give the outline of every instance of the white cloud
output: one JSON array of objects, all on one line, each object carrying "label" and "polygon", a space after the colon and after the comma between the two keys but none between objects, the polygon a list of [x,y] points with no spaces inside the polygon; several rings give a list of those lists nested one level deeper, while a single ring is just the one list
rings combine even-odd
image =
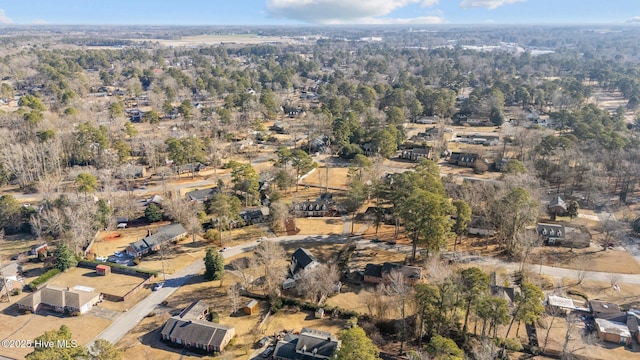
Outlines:
[{"label": "white cloud", "polygon": [[0,24],[9,24],[13,22],[11,18],[8,17],[3,9],[0,9]]},{"label": "white cloud", "polygon": [[[369,23],[393,23],[393,21],[407,21],[405,22],[394,22],[397,23],[410,23],[411,19],[384,19],[379,17],[387,15],[395,10],[411,4],[419,3],[425,6],[432,6],[437,4],[438,0],[267,0],[266,4],[266,8],[271,16],[279,18],[285,18],[297,20],[309,23],[328,24]],[[414,18],[418,21],[428,21],[431,16]]]},{"label": "white cloud", "polygon": [[525,2],[528,0],[462,0],[460,4],[461,8],[485,7],[489,9],[493,9],[497,8],[501,6],[507,5],[519,2]]},{"label": "white cloud", "polygon": [[421,6],[424,7],[431,7],[437,5],[439,2],[439,0],[422,0]]},{"label": "white cloud", "polygon": [[639,24],[640,24],[640,16],[635,16],[626,20],[626,23]]}]

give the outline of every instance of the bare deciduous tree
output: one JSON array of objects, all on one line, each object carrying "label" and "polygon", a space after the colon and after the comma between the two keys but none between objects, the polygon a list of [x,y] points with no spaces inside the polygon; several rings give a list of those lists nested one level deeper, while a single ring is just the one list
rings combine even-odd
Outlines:
[{"label": "bare deciduous tree", "polygon": [[286,275],[286,267],[280,265],[285,259],[285,252],[283,246],[271,241],[263,241],[254,249],[255,259],[257,264],[263,267],[265,280],[264,287],[265,294],[271,297],[278,295],[280,286]]},{"label": "bare deciduous tree", "polygon": [[232,316],[236,314],[240,306],[240,290],[238,286],[234,285],[228,288],[227,294],[229,298],[231,305],[231,310]]},{"label": "bare deciduous tree", "polygon": [[335,264],[322,264],[320,267],[309,273],[306,273],[297,283],[296,290],[297,288],[299,294],[315,302],[321,302],[323,298],[330,295],[335,292],[335,287],[340,277],[339,272]]}]

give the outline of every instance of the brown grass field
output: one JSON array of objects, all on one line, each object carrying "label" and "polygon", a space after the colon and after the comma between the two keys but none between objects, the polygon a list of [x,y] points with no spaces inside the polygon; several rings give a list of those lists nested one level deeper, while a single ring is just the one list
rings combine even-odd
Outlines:
[{"label": "brown grass field", "polygon": [[94,270],[77,267],[69,269],[63,273],[53,278],[48,284],[63,287],[67,287],[71,288],[77,285],[87,286],[96,289],[93,291],[100,293],[108,293],[116,295],[124,295],[144,280],[143,278],[139,277],[113,273],[106,276],[98,276]]},{"label": "brown grass field", "polygon": [[[328,169],[329,188],[341,188],[346,189],[348,185],[347,184],[348,177],[347,179],[348,168],[336,168],[332,167]],[[316,186],[323,187],[327,185],[327,168],[323,167],[319,167],[308,176],[299,183],[303,186],[307,184]]]},{"label": "brown grass field", "polygon": [[28,252],[32,246],[43,242],[43,241],[35,239],[35,237],[29,234],[20,234],[16,235],[6,235],[4,241],[0,242],[0,259],[2,262],[9,261],[12,256],[17,255],[24,252]]},{"label": "brown grass field", "polygon": [[343,234],[344,222],[340,217],[333,217],[331,218],[299,218],[295,219],[296,223],[296,227],[300,229],[299,235],[318,235],[316,234],[325,235],[336,234],[340,235]]}]

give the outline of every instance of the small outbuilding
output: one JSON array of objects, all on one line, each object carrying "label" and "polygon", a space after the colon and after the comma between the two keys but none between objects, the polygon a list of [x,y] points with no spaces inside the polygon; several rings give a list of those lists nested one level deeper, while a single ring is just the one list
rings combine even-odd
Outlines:
[{"label": "small outbuilding", "polygon": [[325,312],[323,308],[318,308],[315,312],[315,318],[318,319],[323,319],[325,316]]},{"label": "small outbuilding", "polygon": [[243,308],[244,313],[248,315],[252,315],[258,308],[258,304],[257,300],[252,300],[248,302]]},{"label": "small outbuilding", "polygon": [[103,265],[101,264],[96,266],[96,271],[97,275],[104,276],[105,276],[110,273],[111,273],[111,267],[107,265]]}]

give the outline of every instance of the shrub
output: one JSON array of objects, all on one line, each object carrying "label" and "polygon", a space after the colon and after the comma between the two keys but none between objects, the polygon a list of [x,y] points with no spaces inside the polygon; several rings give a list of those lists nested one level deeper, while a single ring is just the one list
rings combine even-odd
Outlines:
[{"label": "shrub", "polygon": [[37,278],[35,279],[28,285],[31,289],[31,290],[35,291],[39,285],[44,283],[54,276],[61,272],[58,268],[54,268],[49,270]]},{"label": "shrub", "polygon": [[17,289],[13,289],[11,292],[11,295],[14,296],[16,296],[20,294],[21,292],[21,290],[16,288]]},{"label": "shrub", "polygon": [[204,238],[209,241],[214,242],[216,242],[220,240],[220,232],[216,229],[208,229],[205,233]]},{"label": "shrub", "polygon": [[523,350],[523,347],[519,340],[515,339],[506,339],[502,342],[505,346],[505,348],[511,351],[515,351],[519,352]]},{"label": "shrub", "polygon": [[272,301],[270,309],[271,313],[274,314],[278,312],[282,307],[283,306],[283,302],[281,298],[277,298]]}]

